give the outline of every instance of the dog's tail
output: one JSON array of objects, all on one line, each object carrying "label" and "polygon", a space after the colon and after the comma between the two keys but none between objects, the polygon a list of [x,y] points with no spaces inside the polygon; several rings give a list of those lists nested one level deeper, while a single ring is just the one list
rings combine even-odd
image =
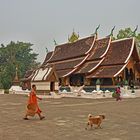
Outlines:
[{"label": "dog's tail", "polygon": [[105,115],[98,115],[103,119],[105,119]]}]

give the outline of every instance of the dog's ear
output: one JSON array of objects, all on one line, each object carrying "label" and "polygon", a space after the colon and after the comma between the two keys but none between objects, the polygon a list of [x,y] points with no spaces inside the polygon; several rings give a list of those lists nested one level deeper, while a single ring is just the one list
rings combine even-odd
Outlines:
[{"label": "dog's ear", "polygon": [[92,114],[90,114],[89,113],[88,118],[92,117]]}]

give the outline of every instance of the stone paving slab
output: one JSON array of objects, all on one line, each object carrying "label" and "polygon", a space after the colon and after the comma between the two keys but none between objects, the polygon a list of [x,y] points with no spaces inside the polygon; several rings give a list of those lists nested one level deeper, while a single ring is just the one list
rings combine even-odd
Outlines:
[{"label": "stone paving slab", "polygon": [[[116,102],[113,98],[111,99],[87,99],[71,98],[49,99],[43,99],[39,104],[43,112],[46,117],[45,119],[40,121],[38,115],[26,121],[22,119],[24,115],[25,111],[25,106],[27,102],[27,96],[21,95],[0,95],[0,140],[140,140],[140,98],[128,99],[124,99],[121,101]],[[89,113],[95,114],[96,115],[101,114],[105,114],[106,118],[102,124],[102,129],[97,129],[93,128],[92,130],[85,130],[85,125],[87,121],[87,117]]]}]

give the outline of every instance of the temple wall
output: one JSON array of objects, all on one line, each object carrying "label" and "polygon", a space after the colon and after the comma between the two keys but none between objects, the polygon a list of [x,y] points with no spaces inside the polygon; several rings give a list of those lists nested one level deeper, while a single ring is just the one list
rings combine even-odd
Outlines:
[{"label": "temple wall", "polygon": [[89,79],[84,77],[84,85],[90,85],[90,81],[92,80]]},{"label": "temple wall", "polygon": [[59,90],[59,83],[57,82],[55,82],[55,90]]},{"label": "temple wall", "polygon": [[65,80],[65,85],[70,85],[69,82],[69,77],[66,77]]},{"label": "temple wall", "polygon": [[140,74],[135,67],[134,63],[135,63],[131,57],[130,61],[127,66],[128,69],[132,69],[133,71],[135,80],[138,78],[140,78]]},{"label": "temple wall", "polygon": [[128,69],[132,68],[132,69],[134,73],[134,63],[133,59],[130,59],[130,61],[127,66]]},{"label": "temple wall", "polygon": [[[35,84],[37,88],[38,91],[50,91],[50,82],[32,82],[31,85]],[[59,89],[58,82],[55,82],[55,90],[58,90]]]},{"label": "temple wall", "polygon": [[35,84],[37,88],[37,90],[50,90],[50,82],[31,82],[31,85]]}]

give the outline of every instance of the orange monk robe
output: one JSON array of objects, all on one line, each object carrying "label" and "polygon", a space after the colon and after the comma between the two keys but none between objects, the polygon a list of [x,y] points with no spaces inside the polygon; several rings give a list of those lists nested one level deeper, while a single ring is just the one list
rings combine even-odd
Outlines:
[{"label": "orange monk robe", "polygon": [[37,109],[36,113],[41,113],[42,112],[39,107],[38,105],[37,98],[37,97],[34,90],[33,89],[30,93],[29,97],[28,104],[34,104],[35,105]]}]

